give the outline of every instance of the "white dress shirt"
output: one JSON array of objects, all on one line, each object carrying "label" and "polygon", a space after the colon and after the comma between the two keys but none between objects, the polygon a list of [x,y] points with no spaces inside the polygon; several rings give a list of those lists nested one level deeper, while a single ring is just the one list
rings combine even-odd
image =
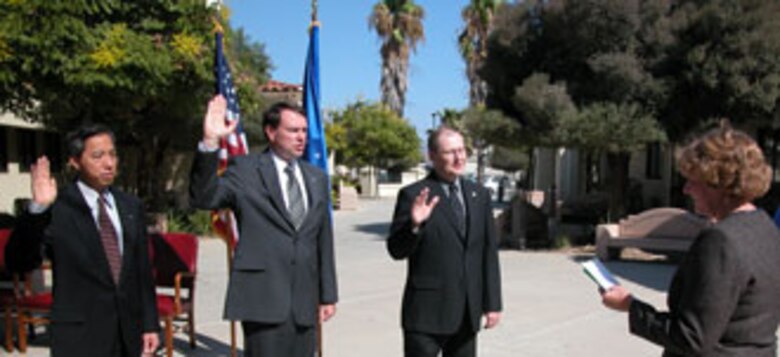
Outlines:
[{"label": "white dress shirt", "polygon": [[[115,230],[117,236],[119,252],[121,255],[123,252],[123,232],[121,223],[113,195],[109,190],[105,190],[102,195],[105,200],[107,213]],[[95,190],[84,183],[80,180],[77,181],[77,186],[89,207],[96,224],[99,228],[99,221],[98,217],[99,213],[99,206],[97,201],[100,194]]]}]

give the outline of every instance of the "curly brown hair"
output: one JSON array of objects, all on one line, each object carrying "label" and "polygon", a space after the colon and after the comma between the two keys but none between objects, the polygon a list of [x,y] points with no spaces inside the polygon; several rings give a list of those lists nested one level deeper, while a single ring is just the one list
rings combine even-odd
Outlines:
[{"label": "curly brown hair", "polygon": [[680,173],[687,178],[701,182],[721,190],[732,199],[743,202],[750,202],[764,195],[769,189],[771,182],[771,171],[758,144],[748,135],[741,131],[731,128],[728,121],[722,120],[719,128],[713,129],[695,138],[688,144],[680,148],[677,153],[677,163]]}]

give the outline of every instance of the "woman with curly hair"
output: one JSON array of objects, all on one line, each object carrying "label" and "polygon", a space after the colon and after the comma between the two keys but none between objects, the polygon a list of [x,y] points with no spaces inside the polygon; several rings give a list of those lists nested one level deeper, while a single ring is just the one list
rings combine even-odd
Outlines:
[{"label": "woman with curly hair", "polygon": [[677,154],[678,169],[687,181],[683,191],[692,198],[696,212],[709,218],[713,224],[700,233],[678,268],[668,292],[668,312],[662,312],[632,296],[624,287],[617,286],[602,293],[603,304],[615,310],[628,312],[630,332],[664,347],[664,357],[683,356],[727,356],[776,357],[776,333],[780,319],[780,233],[771,218],[751,202],[767,192],[771,179],[771,170],[756,142],[745,133],[730,128],[725,121],[720,128],[710,130],[679,150]]}]

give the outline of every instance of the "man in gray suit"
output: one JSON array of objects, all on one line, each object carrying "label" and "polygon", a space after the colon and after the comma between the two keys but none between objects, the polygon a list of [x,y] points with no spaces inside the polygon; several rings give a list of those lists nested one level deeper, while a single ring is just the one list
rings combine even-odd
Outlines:
[{"label": "man in gray suit", "polygon": [[204,209],[231,208],[236,215],[240,237],[236,249],[227,294],[224,318],[231,320],[241,320],[244,334],[245,356],[312,356],[315,348],[315,327],[318,318],[322,323],[334,315],[337,295],[331,221],[329,214],[329,190],[327,178],[322,170],[300,160],[306,145],[307,121],[300,108],[281,103],[275,104],[264,114],[263,127],[270,148],[263,153],[232,158],[222,176],[217,175],[219,158],[217,152],[218,142],[235,130],[235,122],[226,125],[226,101],[221,95],[210,101],[203,125],[203,138],[192,168],[190,188],[191,203],[196,207]]},{"label": "man in gray suit", "polygon": [[466,152],[462,135],[452,128],[441,127],[430,134],[428,142],[429,154],[434,170],[429,176],[402,189],[399,193],[387,245],[390,255],[395,259],[407,259],[408,272],[402,306],[402,325],[404,332],[404,349],[406,357],[436,357],[441,352],[444,357],[468,357],[476,355],[476,336],[483,315],[486,329],[498,325],[502,305],[498,253],[489,192],[483,187],[461,178],[465,166]]}]

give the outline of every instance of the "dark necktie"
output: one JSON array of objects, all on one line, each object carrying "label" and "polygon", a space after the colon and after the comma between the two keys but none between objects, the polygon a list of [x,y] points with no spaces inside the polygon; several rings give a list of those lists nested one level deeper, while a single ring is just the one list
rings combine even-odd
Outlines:
[{"label": "dark necktie", "polygon": [[466,230],[465,217],[465,211],[462,203],[460,199],[459,187],[455,183],[451,183],[449,186],[449,200],[455,215],[455,219],[461,238],[465,237]]},{"label": "dark necktie", "polygon": [[295,176],[293,166],[289,163],[284,170],[288,177],[287,184],[288,211],[296,230],[300,228],[305,216],[305,208],[301,189]]},{"label": "dark necktie", "polygon": [[121,256],[118,245],[118,239],[116,231],[107,212],[105,202],[105,198],[101,195],[98,199],[99,210],[98,215],[98,222],[101,240],[110,268],[115,283],[118,283],[121,269]]}]

